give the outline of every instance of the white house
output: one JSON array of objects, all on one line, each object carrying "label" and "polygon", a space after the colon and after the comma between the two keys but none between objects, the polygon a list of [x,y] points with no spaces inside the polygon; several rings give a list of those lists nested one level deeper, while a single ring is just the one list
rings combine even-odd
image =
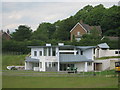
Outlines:
[{"label": "white house", "polygon": [[50,44],[46,44],[46,46],[29,46],[27,47],[31,48],[31,55],[27,57],[26,56],[25,65],[25,70],[43,71],[66,71],[68,67],[69,68],[77,68],[77,71],[80,72],[84,72],[98,70],[105,70],[109,68],[110,66],[110,61],[106,60],[93,60],[96,58],[110,56],[116,56],[120,54],[120,51],[118,50],[110,50],[108,45],[105,43],[99,44],[96,46],[81,46],[65,45],[62,43],[60,43],[56,46],[54,46]]},{"label": "white house", "polygon": [[[107,57],[114,56],[120,56],[120,50],[118,49],[110,49],[110,47],[106,44],[108,43],[101,43],[103,44],[98,44],[95,50],[95,58]],[[115,68],[115,62],[120,61],[120,58],[109,58],[109,59],[95,60],[94,61],[94,70],[97,71],[101,71],[113,69]]]},{"label": "white house", "polygon": [[56,46],[52,46],[51,44],[46,44],[46,46],[29,46],[27,47],[31,48],[31,55],[28,57],[26,57],[25,64],[25,70],[43,71],[66,71],[68,67],[71,68],[77,68],[78,73],[79,72],[82,71],[86,72],[89,71],[93,71],[94,59],[94,48],[96,48],[96,46],[80,46],[66,45],[62,44],[64,43],[60,43]]}]

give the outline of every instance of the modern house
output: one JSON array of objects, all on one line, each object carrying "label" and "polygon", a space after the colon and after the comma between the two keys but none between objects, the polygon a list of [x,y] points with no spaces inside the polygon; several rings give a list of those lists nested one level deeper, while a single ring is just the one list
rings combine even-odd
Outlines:
[{"label": "modern house", "polygon": [[93,71],[94,57],[93,58],[94,54],[94,51],[93,51],[96,46],[80,46],[66,45],[62,44],[64,43],[60,43],[56,46],[52,46],[51,44],[46,44],[46,46],[29,46],[30,49],[31,47],[31,55],[28,57],[26,57],[25,64],[25,70],[43,71],[66,71],[68,67],[71,68],[77,68],[77,71],[82,71],[86,72],[89,71]]},{"label": "modern house", "polygon": [[[120,50],[118,49],[110,49],[110,47],[105,43],[101,43],[103,44],[98,44],[98,45],[95,50],[95,58],[99,58],[104,57],[116,56],[120,56]],[[105,59],[97,60],[95,59],[94,62],[94,70],[97,71],[101,71],[115,69],[115,62],[120,61],[120,58],[108,58],[110,59]]]},{"label": "modern house", "polygon": [[71,37],[71,41],[74,39],[78,41],[80,41],[82,36],[82,35],[87,34],[89,34],[91,30],[95,29],[96,30],[98,31],[101,36],[102,32],[102,31],[100,26],[89,26],[88,24],[84,24],[82,20],[76,24],[71,30],[70,32],[71,36],[70,39]]},{"label": "modern house", "polygon": [[67,68],[77,68],[77,71],[80,72],[85,72],[97,70],[98,71],[105,70],[109,69],[110,65],[110,60],[96,60],[95,58],[110,56],[117,56],[120,52],[119,50],[109,50],[109,46],[105,43],[99,44],[96,46],[81,46],[65,45],[62,43],[60,43],[56,46],[54,46],[50,44],[46,44],[46,46],[29,46],[27,47],[31,48],[31,55],[26,57],[25,64],[25,70],[43,71],[67,71]]}]

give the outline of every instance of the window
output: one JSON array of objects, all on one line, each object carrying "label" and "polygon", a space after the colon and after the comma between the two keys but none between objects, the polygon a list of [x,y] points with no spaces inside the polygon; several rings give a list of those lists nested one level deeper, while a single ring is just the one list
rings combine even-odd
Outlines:
[{"label": "window", "polygon": [[92,66],[92,63],[90,62],[87,63],[88,66]]},{"label": "window", "polygon": [[95,49],[94,47],[93,52],[95,55]]},{"label": "window", "polygon": [[47,56],[47,48],[44,48],[44,56]]},{"label": "window", "polygon": [[80,35],[80,32],[77,32],[77,35]]},{"label": "window", "polygon": [[39,55],[42,56],[42,51],[39,51]]},{"label": "window", "polygon": [[81,51],[81,55],[83,55],[83,51]]},{"label": "window", "polygon": [[38,67],[39,65],[39,63],[33,63],[33,67]]},{"label": "window", "polygon": [[115,51],[115,54],[118,54],[118,51]]},{"label": "window", "polygon": [[37,51],[34,51],[34,56],[37,56]]},{"label": "window", "polygon": [[52,56],[56,56],[56,48],[52,48]]}]

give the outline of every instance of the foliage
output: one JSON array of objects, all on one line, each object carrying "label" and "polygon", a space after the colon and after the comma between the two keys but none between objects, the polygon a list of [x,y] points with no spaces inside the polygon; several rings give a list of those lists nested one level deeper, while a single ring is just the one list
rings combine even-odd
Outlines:
[{"label": "foliage", "polygon": [[49,23],[41,23],[37,29],[38,30],[34,31],[32,38],[33,39],[41,40],[45,41],[49,39],[52,39],[53,37],[53,33],[54,33],[56,28],[53,24]]},{"label": "foliage", "polygon": [[7,66],[14,65],[22,65],[23,67],[26,55],[13,55],[3,54],[2,57],[2,69],[5,70],[7,69]]},{"label": "foliage", "polygon": [[32,30],[30,29],[31,28],[25,25],[21,25],[17,28],[19,29],[14,30],[17,32],[13,32],[12,37],[14,40],[19,41],[29,40],[32,34]]},{"label": "foliage", "polygon": [[[120,6],[115,6],[115,5],[109,8],[106,8],[101,4],[94,7],[89,5],[86,6],[82,9],[78,11],[75,15],[63,20],[59,20],[56,22],[52,24],[47,22],[41,23],[35,31],[33,33],[30,27],[25,25],[20,25],[12,35],[13,39],[9,41],[4,40],[2,41],[3,45],[2,50],[6,52],[6,51],[10,51],[26,53],[30,52],[30,50],[26,47],[31,45],[34,46],[41,45],[45,45],[45,43],[50,43],[53,45],[57,45],[57,43],[62,42],[66,43],[64,44],[79,45],[83,45],[81,46],[88,45],[96,45],[100,43],[106,43],[112,48],[119,48],[118,41],[109,41],[111,40],[104,38],[102,41],[101,39],[103,35],[108,36],[120,36],[120,25],[119,21],[120,17]],[[75,39],[71,42],[70,41],[70,30],[74,27],[76,23],[80,21],[81,19],[85,23],[93,26],[97,25],[102,27],[102,34],[100,37],[100,32],[99,32],[93,28],[90,33],[91,34],[87,34],[83,35],[82,39],[78,42]],[[72,37],[74,38],[74,36]]]}]

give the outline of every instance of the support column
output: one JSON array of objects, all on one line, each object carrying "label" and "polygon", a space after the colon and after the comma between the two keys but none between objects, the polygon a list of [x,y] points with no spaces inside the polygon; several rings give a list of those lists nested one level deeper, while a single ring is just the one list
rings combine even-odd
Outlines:
[{"label": "support column", "polygon": [[25,61],[25,70],[27,70],[27,63]]},{"label": "support column", "polygon": [[58,71],[60,70],[59,67],[60,69],[60,64],[58,60]]},{"label": "support column", "polygon": [[59,58],[59,48],[57,46],[56,51],[57,55],[56,55],[58,63],[58,71],[60,71],[60,67]]},{"label": "support column", "polygon": [[44,48],[42,48],[42,56],[44,56]]},{"label": "support column", "polygon": [[76,55],[76,48],[74,48],[74,55]]},{"label": "support column", "polygon": [[87,72],[87,62],[85,62],[85,72]]},{"label": "support column", "polygon": [[94,62],[92,62],[92,71],[94,71]]},{"label": "support column", "polygon": [[49,56],[52,56],[52,46],[51,49],[51,55]]},{"label": "support column", "polygon": [[47,57],[49,54],[48,48],[47,47]]},{"label": "support column", "polygon": [[40,67],[40,61],[39,64],[39,72],[40,70],[41,65]]}]

